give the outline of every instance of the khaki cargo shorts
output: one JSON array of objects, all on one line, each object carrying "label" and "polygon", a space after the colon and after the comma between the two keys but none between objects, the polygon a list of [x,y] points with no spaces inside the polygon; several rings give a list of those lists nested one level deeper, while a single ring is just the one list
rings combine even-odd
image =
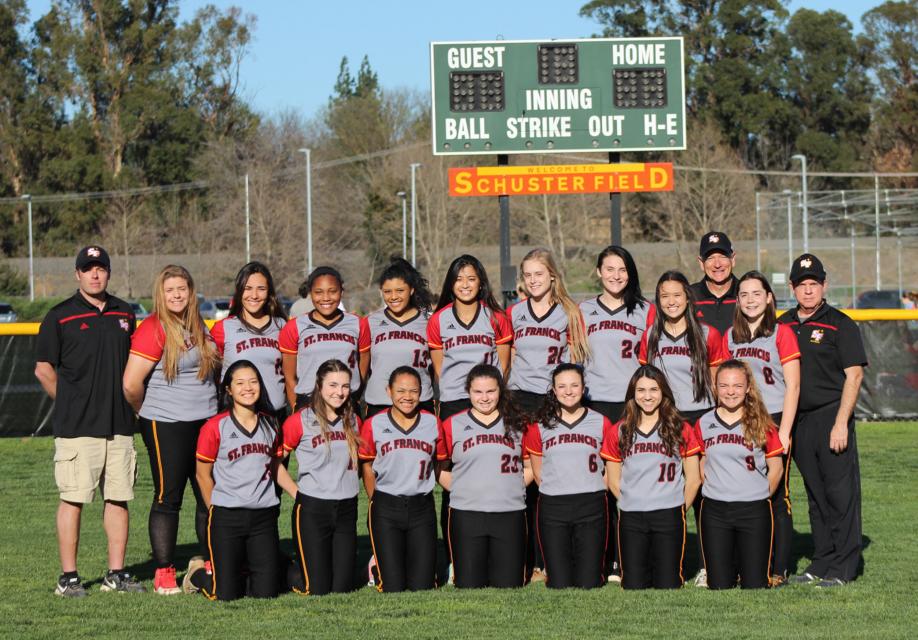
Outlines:
[{"label": "khaki cargo shorts", "polygon": [[85,504],[93,501],[97,487],[101,487],[104,501],[128,501],[134,498],[133,489],[137,472],[134,440],[132,436],[116,435],[108,438],[95,437],[55,438],[54,471],[56,482],[62,501]]}]

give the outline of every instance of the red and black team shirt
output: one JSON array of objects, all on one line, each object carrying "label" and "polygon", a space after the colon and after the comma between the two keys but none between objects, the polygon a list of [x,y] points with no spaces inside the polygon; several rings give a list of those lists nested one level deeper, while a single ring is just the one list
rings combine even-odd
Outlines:
[{"label": "red and black team shirt", "polygon": [[804,320],[800,319],[796,308],[782,315],[778,322],[790,326],[796,334],[801,357],[801,386],[799,404],[799,411],[812,411],[840,401],[846,377],[843,369],[853,366],[867,366],[868,362],[859,328],[853,320],[837,309],[824,302],[813,315]]},{"label": "red and black team shirt", "polygon": [[705,279],[691,285],[691,289],[695,300],[696,315],[706,323],[714,327],[722,335],[733,326],[733,322],[737,299],[738,283],[737,277],[731,274],[731,284],[727,292],[720,299],[710,292]]},{"label": "red and black team shirt", "polygon": [[52,419],[54,437],[109,437],[115,435],[131,435],[133,431],[133,412],[124,398],[122,388],[123,378],[136,321],[130,305],[117,297],[108,296],[105,306],[101,310],[88,302],[79,291],[75,295],[52,308],[42,321],[37,338],[36,361],[50,363],[57,371],[57,390]]}]

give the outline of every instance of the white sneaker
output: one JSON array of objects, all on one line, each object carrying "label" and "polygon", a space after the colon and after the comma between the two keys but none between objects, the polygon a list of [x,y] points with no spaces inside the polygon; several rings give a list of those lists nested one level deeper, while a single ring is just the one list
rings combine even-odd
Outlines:
[{"label": "white sneaker", "polygon": [[455,577],[454,574],[454,565],[451,563],[448,568],[448,581],[450,584],[454,584]]},{"label": "white sneaker", "polygon": [[702,568],[696,575],[694,579],[694,586],[701,588],[708,588],[706,569]]}]

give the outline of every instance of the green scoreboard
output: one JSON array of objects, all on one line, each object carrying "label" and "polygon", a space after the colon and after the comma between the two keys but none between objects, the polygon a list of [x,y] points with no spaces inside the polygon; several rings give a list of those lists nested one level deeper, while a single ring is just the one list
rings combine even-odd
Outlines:
[{"label": "green scoreboard", "polygon": [[650,38],[465,42],[432,42],[430,48],[431,61],[433,154],[505,154],[559,152],[677,150],[686,148],[683,43],[682,37],[654,37]]}]

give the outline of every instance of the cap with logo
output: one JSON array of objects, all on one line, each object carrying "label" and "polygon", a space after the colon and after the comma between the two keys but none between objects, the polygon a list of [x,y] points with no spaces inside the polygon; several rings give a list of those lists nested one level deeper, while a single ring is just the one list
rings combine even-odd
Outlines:
[{"label": "cap with logo", "polygon": [[92,264],[98,264],[102,266],[107,270],[111,270],[111,265],[109,255],[102,247],[95,245],[90,245],[82,249],[78,254],[76,258],[76,269],[81,270]]},{"label": "cap with logo", "polygon": [[734,252],[731,242],[727,235],[721,232],[712,231],[704,235],[701,239],[699,253],[702,259],[707,259],[713,253],[721,253],[729,257],[733,256]]},{"label": "cap with logo", "polygon": [[790,274],[790,280],[792,284],[796,284],[805,279],[811,278],[816,280],[821,283],[825,281],[826,277],[826,272],[821,261],[814,255],[806,252],[794,260]]}]

